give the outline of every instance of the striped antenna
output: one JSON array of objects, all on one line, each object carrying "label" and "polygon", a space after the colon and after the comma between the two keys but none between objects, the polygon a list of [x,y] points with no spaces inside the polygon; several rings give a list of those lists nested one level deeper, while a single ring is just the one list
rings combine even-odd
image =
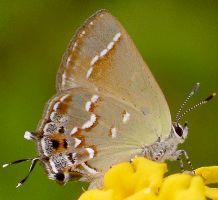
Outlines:
[{"label": "striped antenna", "polygon": [[32,161],[31,165],[29,169],[29,171],[25,178],[20,181],[17,185],[16,188],[20,187],[27,179],[32,171],[34,169],[35,165],[39,159],[40,158],[33,158]]},{"label": "striped antenna", "polygon": [[193,106],[188,109],[183,113],[179,116],[176,122],[178,125],[178,123],[182,117],[183,117],[188,113],[198,107],[202,105],[207,103],[209,101],[214,97],[216,96],[216,93],[215,92],[213,93],[205,99],[200,102],[197,104]]},{"label": "striped antenna", "polygon": [[17,164],[23,162],[33,160],[31,159],[27,158],[29,159],[22,159],[18,160],[8,163],[2,165],[3,168],[8,167],[14,164]]},{"label": "striped antenna", "polygon": [[178,111],[177,112],[176,116],[176,120],[177,126],[180,118],[181,118],[180,114],[182,110],[189,100],[197,91],[199,89],[200,83],[196,83],[191,91],[183,103],[180,107]]},{"label": "striped antenna", "polygon": [[2,165],[3,168],[10,166],[14,164],[16,164],[27,161],[32,161],[31,165],[29,169],[29,171],[25,178],[20,181],[17,185],[16,188],[20,187],[27,179],[34,168],[36,163],[39,159],[38,156],[37,158],[29,159],[31,158],[26,159],[22,159],[18,160],[5,164]]}]

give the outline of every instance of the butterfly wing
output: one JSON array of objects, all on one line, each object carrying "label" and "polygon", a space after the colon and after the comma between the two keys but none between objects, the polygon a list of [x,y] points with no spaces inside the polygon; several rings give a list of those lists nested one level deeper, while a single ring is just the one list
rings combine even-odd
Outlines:
[{"label": "butterfly wing", "polygon": [[[85,171],[82,176],[87,181],[87,176],[91,177],[92,186],[94,180],[94,187],[99,184],[100,176],[92,171],[95,170],[102,175],[112,166],[117,163],[125,161],[128,161],[135,156],[142,154],[142,145],[149,145],[151,141],[155,141],[157,137],[154,133],[153,127],[144,122],[151,120],[149,115],[145,115],[135,107],[128,103],[108,94],[104,94],[91,89],[78,87],[76,88],[70,89],[57,95],[50,100],[42,121],[38,125],[37,133],[42,133],[53,138],[56,133],[60,132],[58,138],[65,138],[70,145],[62,152],[62,155],[72,153],[77,153],[77,159],[76,163],[82,163],[82,167],[86,166]],[[61,151],[57,151],[52,153],[57,155]],[[42,148],[44,153],[50,151]],[[87,156],[86,149],[89,149]],[[87,166],[90,167],[87,171]]]},{"label": "butterfly wing", "polygon": [[[171,126],[171,118],[169,108],[162,92],[146,64],[144,62],[132,41],[123,27],[111,14],[106,11],[100,11],[88,19],[86,23],[81,27],[71,42],[63,58],[57,77],[57,89],[59,93],[70,92],[77,98],[72,105],[72,110],[75,106],[75,111],[70,112],[72,120],[70,129],[77,125],[74,122],[79,119],[82,127],[89,120],[89,125],[93,123],[89,118],[90,112],[84,108],[87,102],[93,102],[89,99],[94,95],[99,96],[100,100],[94,111],[96,123],[92,128],[85,131],[86,145],[95,145],[97,149],[97,153],[94,158],[87,162],[93,167],[100,171],[104,171],[115,163],[130,159],[132,155],[138,154],[140,146],[152,144],[156,140],[159,135],[164,138],[169,135]],[[84,90],[88,97],[84,99],[83,106],[79,100],[79,96]]]},{"label": "butterfly wing", "polygon": [[156,130],[157,135],[162,135],[163,137],[169,134],[171,123],[171,118],[169,109],[167,103],[163,94],[152,74],[125,30],[119,22],[111,14],[104,10],[98,12],[87,20],[87,21],[79,30],[76,35],[70,43],[68,49],[63,58],[57,77],[57,87],[58,91],[63,91],[71,88],[78,87],[90,88],[103,93],[109,94],[115,98],[127,102],[145,114],[149,114],[150,120],[143,123],[147,123]]}]

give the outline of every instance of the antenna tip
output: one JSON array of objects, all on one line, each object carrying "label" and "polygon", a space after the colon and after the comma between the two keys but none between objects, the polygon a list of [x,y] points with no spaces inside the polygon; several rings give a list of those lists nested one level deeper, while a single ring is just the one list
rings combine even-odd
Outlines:
[{"label": "antenna tip", "polygon": [[8,164],[3,164],[2,167],[5,168],[9,166],[11,164],[6,163]]},{"label": "antenna tip", "polygon": [[34,137],[32,133],[28,131],[26,131],[24,135],[24,138],[28,140],[33,140]]},{"label": "antenna tip", "polygon": [[210,96],[205,99],[206,102],[207,100],[207,102],[211,100],[212,98],[216,96],[216,93],[214,91]]},{"label": "antenna tip", "polygon": [[22,184],[23,183],[19,182],[16,187],[17,188],[21,186]]},{"label": "antenna tip", "polygon": [[193,89],[193,93],[195,93],[199,88],[200,84],[201,83],[197,82],[194,87]]}]

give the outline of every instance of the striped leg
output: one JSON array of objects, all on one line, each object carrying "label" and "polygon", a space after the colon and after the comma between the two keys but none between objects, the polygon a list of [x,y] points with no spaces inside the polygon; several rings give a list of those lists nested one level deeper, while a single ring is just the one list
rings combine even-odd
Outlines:
[{"label": "striped leg", "polygon": [[182,158],[182,156],[183,154],[185,158],[193,173],[194,170],[192,164],[186,151],[184,150],[178,150],[176,153],[178,157],[177,156],[177,160],[181,161],[180,162],[180,166],[182,173],[184,170],[184,166]]},{"label": "striped leg", "polygon": [[186,151],[185,150],[181,150],[184,155],[186,160],[192,171],[194,171],[194,169],[188,155]]},{"label": "striped leg", "polygon": [[180,166],[181,172],[184,172],[184,166],[183,161],[180,155],[177,159],[180,163]]}]

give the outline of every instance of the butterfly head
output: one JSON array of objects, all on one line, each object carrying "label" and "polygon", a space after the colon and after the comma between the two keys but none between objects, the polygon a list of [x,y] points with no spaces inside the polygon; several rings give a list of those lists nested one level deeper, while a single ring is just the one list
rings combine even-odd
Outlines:
[{"label": "butterfly head", "polygon": [[191,97],[195,94],[198,89],[200,84],[198,83],[196,83],[194,87],[189,94],[183,103],[180,107],[176,115],[176,122],[173,122],[172,127],[171,135],[174,137],[178,139],[178,143],[183,143],[187,137],[188,133],[188,124],[187,122],[182,126],[179,122],[183,117],[191,111],[200,106],[206,103],[212,99],[216,94],[217,93],[212,93],[210,96],[191,107],[186,110],[182,113],[181,112]]},{"label": "butterfly head", "polygon": [[171,135],[178,140],[179,143],[183,143],[187,137],[188,133],[188,124],[186,121],[185,124],[183,126],[178,123],[173,123],[172,128],[172,130]]}]

